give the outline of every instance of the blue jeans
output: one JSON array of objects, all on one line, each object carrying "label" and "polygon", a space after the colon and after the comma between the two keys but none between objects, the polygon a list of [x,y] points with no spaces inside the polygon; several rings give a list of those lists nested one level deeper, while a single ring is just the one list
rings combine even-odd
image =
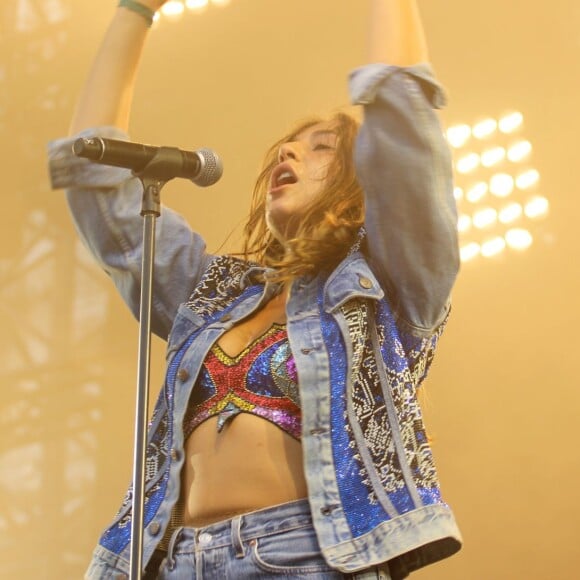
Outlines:
[{"label": "blue jeans", "polygon": [[327,580],[347,578],[365,579],[390,579],[386,568],[368,570],[350,575],[334,570],[327,565],[321,553],[312,523],[308,500],[300,500],[241,515],[201,528],[182,527],[175,530],[170,542],[167,555],[163,560],[155,577],[159,580],[253,580],[259,578],[314,579]]}]

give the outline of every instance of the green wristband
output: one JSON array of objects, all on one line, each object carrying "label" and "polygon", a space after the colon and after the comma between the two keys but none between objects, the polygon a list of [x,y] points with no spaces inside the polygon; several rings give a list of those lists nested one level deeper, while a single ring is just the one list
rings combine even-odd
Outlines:
[{"label": "green wristband", "polygon": [[134,0],[120,0],[118,6],[123,7],[140,15],[146,20],[148,27],[152,26],[155,14],[155,12],[150,8],[141,3]]}]

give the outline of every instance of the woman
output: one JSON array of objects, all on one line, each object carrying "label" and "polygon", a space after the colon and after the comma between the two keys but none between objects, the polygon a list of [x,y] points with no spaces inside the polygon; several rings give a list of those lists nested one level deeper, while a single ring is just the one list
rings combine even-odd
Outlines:
[{"label": "woman", "polygon": [[[449,311],[449,295],[459,265],[449,155],[433,108],[443,105],[442,92],[425,62],[427,55],[417,8],[413,0],[372,0],[369,62],[386,62],[359,68],[350,79],[353,102],[365,106],[362,127],[346,115],[304,123],[272,147],[256,186],[243,258],[207,255],[202,239],[177,215],[166,207],[158,221],[153,331],[168,341],[168,372],[149,432],[143,560],[150,578],[377,578],[401,578],[460,549],[460,537],[449,507],[443,503],[415,392],[424,378]],[[65,188],[79,234],[114,281],[134,313],[138,308],[141,245],[140,183],[125,170],[89,164],[70,155],[71,140],[83,134],[125,139],[136,70],[153,12],[164,4],[164,0],[122,0],[100,49],[71,125],[71,137],[51,144],[53,185]],[[86,578],[123,578],[129,569],[131,507],[130,493],[114,521],[101,538]]]}]

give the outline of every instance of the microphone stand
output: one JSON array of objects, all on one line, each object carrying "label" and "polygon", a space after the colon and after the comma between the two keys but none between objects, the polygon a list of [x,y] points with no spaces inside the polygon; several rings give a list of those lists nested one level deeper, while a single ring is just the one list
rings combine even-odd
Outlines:
[{"label": "microphone stand", "polygon": [[179,153],[177,149],[168,147],[160,147],[149,163],[139,172],[132,172],[143,183],[143,195],[141,213],[143,220],[143,247],[141,273],[141,286],[139,320],[138,368],[135,419],[131,544],[130,569],[130,580],[141,580],[143,572],[143,545],[144,521],[145,478],[147,435],[147,425],[150,372],[152,293],[154,268],[156,219],[161,215],[160,193],[163,186],[175,176],[166,170],[172,165],[167,162]]}]

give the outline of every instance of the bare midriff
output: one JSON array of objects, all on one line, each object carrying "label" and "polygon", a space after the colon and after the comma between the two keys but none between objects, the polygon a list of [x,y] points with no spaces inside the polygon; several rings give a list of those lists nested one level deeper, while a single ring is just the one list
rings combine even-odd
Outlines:
[{"label": "bare midriff", "polygon": [[[217,417],[212,417],[200,424],[187,439],[185,446],[186,457],[182,473],[182,500],[184,508],[184,525],[199,527],[240,514],[306,497],[307,491],[303,468],[301,443],[277,426],[261,417],[247,413],[240,413],[219,433],[217,429]],[[273,299],[255,314],[229,330],[220,338],[219,345],[226,354],[234,357],[275,323],[285,323],[285,292]]]}]

